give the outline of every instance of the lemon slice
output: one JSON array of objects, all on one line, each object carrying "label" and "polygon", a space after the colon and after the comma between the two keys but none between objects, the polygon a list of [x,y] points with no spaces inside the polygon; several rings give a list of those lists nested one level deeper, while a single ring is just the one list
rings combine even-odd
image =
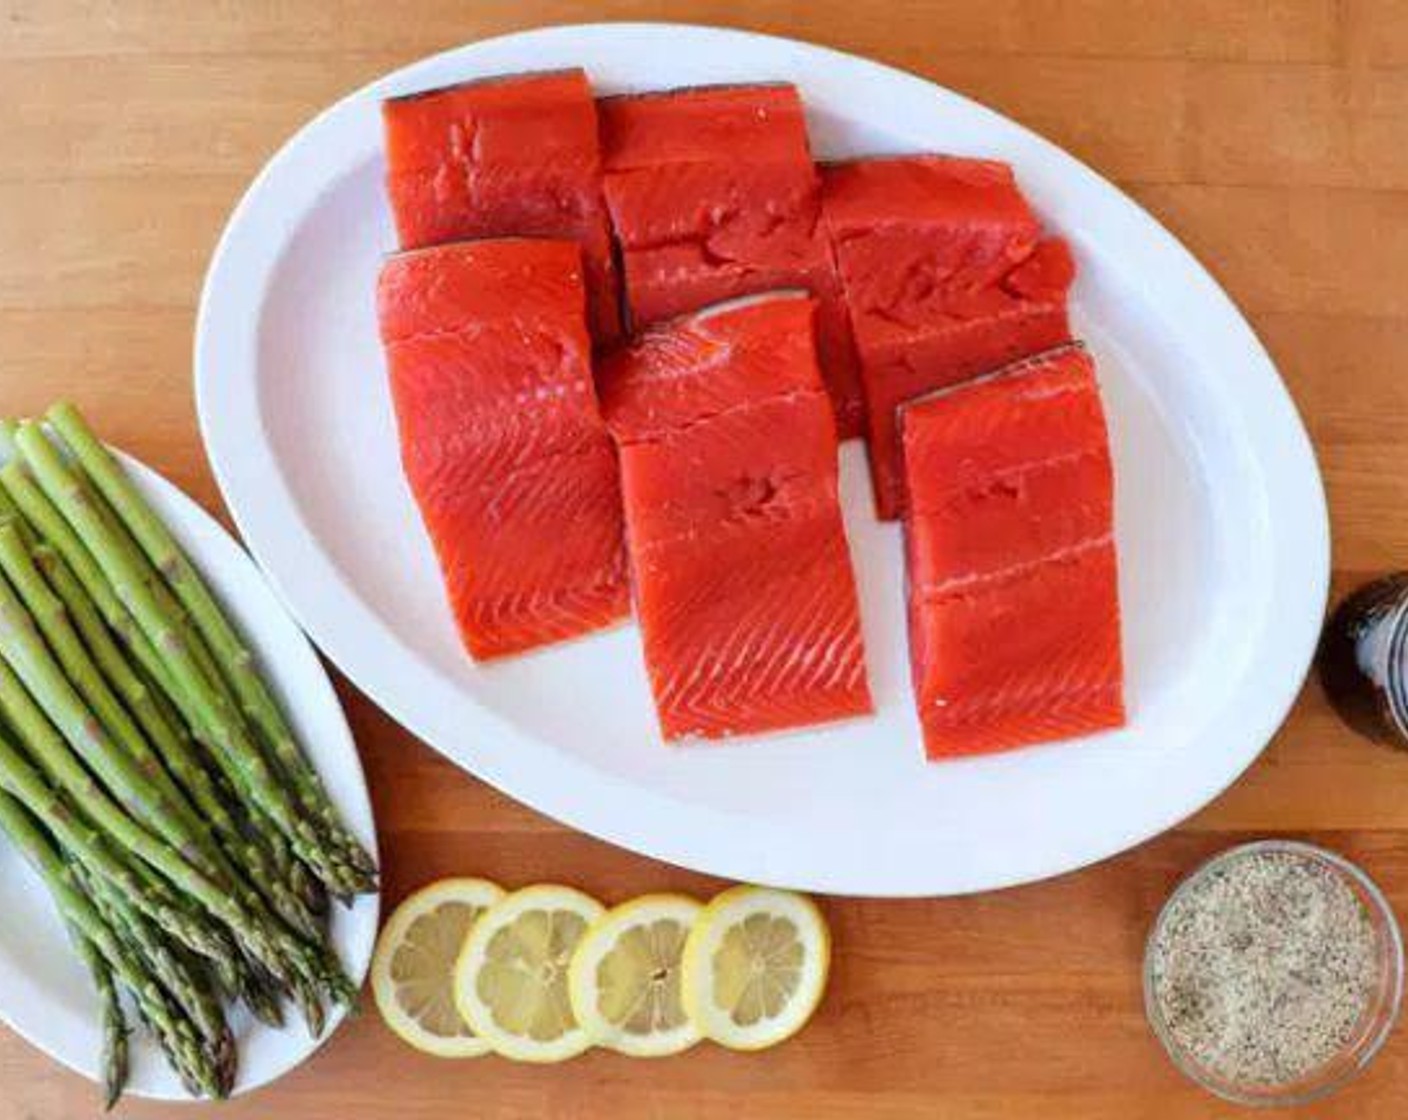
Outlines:
[{"label": "lemon slice", "polygon": [[684,1007],[704,1036],[730,1049],[755,1050],[772,1046],[792,1036],[805,1025],[821,1000],[829,973],[830,935],[824,919],[812,901],[795,893],[742,885],[723,892],[704,908],[687,942],[683,959],[682,988]]},{"label": "lemon slice", "polygon": [[685,942],[703,908],[694,899],[674,894],[647,895],[612,909],[588,930],[572,959],[569,975],[569,992],[574,1015],[594,1043],[637,1057],[664,1056],[681,1052],[699,1041],[699,1032],[683,1008],[680,985],[680,968]]},{"label": "lemon slice", "polygon": [[473,1033],[454,1005],[453,984],[455,966],[467,936],[476,919],[505,894],[498,885],[481,879],[458,878],[435,882],[406,898],[392,915],[379,937],[371,968],[372,990],[379,1010],[388,1027],[413,1048],[433,1055],[451,1058],[475,1057],[489,1052],[488,1044]]},{"label": "lemon slice", "polygon": [[601,905],[587,895],[566,886],[539,885],[512,892],[482,915],[467,938],[456,969],[454,989],[457,1008],[476,1034],[485,1039],[496,1053],[525,1062],[554,1062],[572,1058],[590,1047],[591,1040],[572,1014],[566,979],[572,954],[590,926],[605,912]]}]

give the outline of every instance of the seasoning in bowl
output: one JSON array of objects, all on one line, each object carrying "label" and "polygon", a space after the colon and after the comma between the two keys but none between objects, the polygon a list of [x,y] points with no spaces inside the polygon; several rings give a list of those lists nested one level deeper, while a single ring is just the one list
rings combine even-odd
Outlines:
[{"label": "seasoning in bowl", "polygon": [[1271,1101],[1280,1093],[1316,1095],[1367,1061],[1393,1022],[1401,984],[1401,952],[1391,914],[1370,881],[1337,857],[1307,845],[1269,841],[1236,849],[1210,862],[1175,893],[1156,924],[1146,959],[1146,994],[1152,1023],[1179,1066],[1206,1086],[1233,1099]]}]

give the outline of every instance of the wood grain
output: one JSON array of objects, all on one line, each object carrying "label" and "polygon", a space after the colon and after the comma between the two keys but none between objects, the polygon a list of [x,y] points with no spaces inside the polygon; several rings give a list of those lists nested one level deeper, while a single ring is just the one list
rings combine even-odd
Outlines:
[{"label": "wood grain", "polygon": [[[1198,252],[1252,318],[1301,406],[1324,470],[1334,522],[1336,589],[1408,561],[1408,10],[1400,0],[914,0],[877,7],[852,0],[514,1],[135,0],[129,3],[0,0],[0,383],[7,415],[71,394],[101,419],[103,431],[221,511],[194,425],[188,353],[201,274],[222,222],[252,173],[304,119],[360,82],[431,51],[535,23],[654,18],[724,23],[807,38],[905,66],[1019,117],[1119,181]],[[1270,749],[1241,782],[1174,833],[1092,869],[1040,885],[976,898],[909,902],[827,900],[838,950],[834,983],[817,1021],[802,1038],[766,1056],[732,1056],[708,1048],[653,1066],[598,1053],[560,1069],[430,1061],[401,1048],[370,1012],[348,1025],[319,1057],[272,1089],[221,1110],[221,1116],[572,1118],[1079,1118],[1083,1120],[1234,1115],[1180,1080],[1144,1028],[1138,978],[1144,931],[1172,883],[1201,857],[1250,834],[1307,834],[1358,859],[1408,909],[1408,756],[1356,740],[1335,721],[1312,682]],[[654,888],[710,892],[720,884],[624,853],[561,828],[455,770],[342,685],[372,785],[386,856],[389,903],[433,876],[478,872],[512,883],[563,877],[611,900]],[[94,1090],[0,1030],[0,1120],[66,1120],[95,1110]],[[1398,1120],[1408,1095],[1408,1040],[1397,1037],[1364,1080],[1306,1115]],[[177,1109],[127,1102],[126,1117],[175,1117]]]}]

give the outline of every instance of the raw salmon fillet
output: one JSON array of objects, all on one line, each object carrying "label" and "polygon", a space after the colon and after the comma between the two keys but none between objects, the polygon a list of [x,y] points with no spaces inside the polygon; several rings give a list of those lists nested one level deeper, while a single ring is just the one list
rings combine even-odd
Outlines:
[{"label": "raw salmon fillet", "polygon": [[780,288],[804,288],[817,298],[816,326],[821,367],[843,439],[862,434],[863,404],[849,320],[829,244],[820,225],[820,181],[810,155],[801,101],[794,86],[719,86],[605,99],[600,103],[606,198],[622,250],[630,315],[637,328],[664,321],[720,301]]},{"label": "raw salmon fillet", "polygon": [[594,395],[579,249],[570,241],[511,239],[456,243],[394,255],[382,268],[378,291],[380,329],[387,356],[404,470],[436,550],[455,618],[465,645],[476,660],[500,657],[592,631],[625,616],[629,606],[617,462]]},{"label": "raw salmon fillet", "polygon": [[859,359],[866,402],[868,451],[878,516],[892,520],[904,510],[904,492],[896,418],[897,407],[908,399],[989,371],[1070,340],[1065,297],[1075,271],[1066,243],[1046,237],[1005,163],[937,156],[915,156],[855,161],[823,168],[824,215],[844,286]]},{"label": "raw salmon fillet", "polygon": [[390,100],[383,104],[388,189],[402,249],[409,249],[463,239],[519,236],[574,240],[580,245],[585,265],[593,334],[600,343],[610,343],[620,335],[618,285],[607,216],[602,197],[602,174],[595,103],[584,71],[574,69],[485,79]]},{"label": "raw salmon fillet", "polygon": [[817,368],[810,298],[801,292],[765,295],[732,302],[647,331],[634,344],[607,359],[599,373],[604,416],[618,446],[636,608],[657,711],[665,738],[715,738],[803,726],[871,711],[854,579],[837,496],[837,439],[831,407]]},{"label": "raw salmon fillet", "polygon": [[914,688],[930,759],[990,752],[1121,726],[1124,720],[1116,551],[1113,536],[1113,480],[1105,419],[1091,359],[1082,346],[1069,346],[1024,361],[1004,371],[920,398],[900,409],[908,502],[905,524],[909,585],[909,625]]}]

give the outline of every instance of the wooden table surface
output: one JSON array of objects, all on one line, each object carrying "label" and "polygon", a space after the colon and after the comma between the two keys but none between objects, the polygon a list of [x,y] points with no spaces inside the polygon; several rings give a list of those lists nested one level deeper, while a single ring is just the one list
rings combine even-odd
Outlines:
[{"label": "wooden table surface", "polygon": [[[738,25],[815,40],[911,69],[1029,123],[1120,183],[1187,242],[1228,288],[1265,340],[1304,413],[1323,466],[1333,523],[1336,589],[1408,559],[1408,3],[1388,0],[889,0],[771,0],[659,3],[624,0],[347,0],[94,3],[0,0],[0,391],[5,415],[37,410],[61,393],[79,400],[110,436],[220,511],[194,421],[189,353],[201,272],[232,204],[261,163],[313,112],[374,76],[429,52],[536,23],[657,17]],[[1250,835],[1305,834],[1357,858],[1408,914],[1408,757],[1355,739],[1333,719],[1313,682],[1269,750],[1233,790],[1173,833],[1092,869],[1039,885],[969,899],[895,902],[827,900],[838,951],[830,993],[813,1026],[797,1041],[764,1056],[734,1056],[707,1047],[657,1065],[597,1053],[560,1068],[438,1062],[404,1049],[369,1012],[347,1026],[318,1057],[274,1087],[219,1111],[223,1117],[400,1118],[888,1117],[1118,1120],[1231,1114],[1179,1078],[1147,1033],[1138,974],[1148,922],[1174,882],[1204,855]],[[515,883],[562,877],[610,899],[670,887],[708,894],[717,884],[566,831],[452,768],[344,684],[341,689],[371,780],[384,850],[388,904],[432,877],[469,872]],[[95,1089],[0,1029],[0,1120],[66,1120],[94,1110]],[[1306,1115],[1399,1119],[1408,1101],[1408,1032],[1399,1032],[1366,1078]],[[127,1117],[175,1117],[177,1108],[128,1101]]]}]

